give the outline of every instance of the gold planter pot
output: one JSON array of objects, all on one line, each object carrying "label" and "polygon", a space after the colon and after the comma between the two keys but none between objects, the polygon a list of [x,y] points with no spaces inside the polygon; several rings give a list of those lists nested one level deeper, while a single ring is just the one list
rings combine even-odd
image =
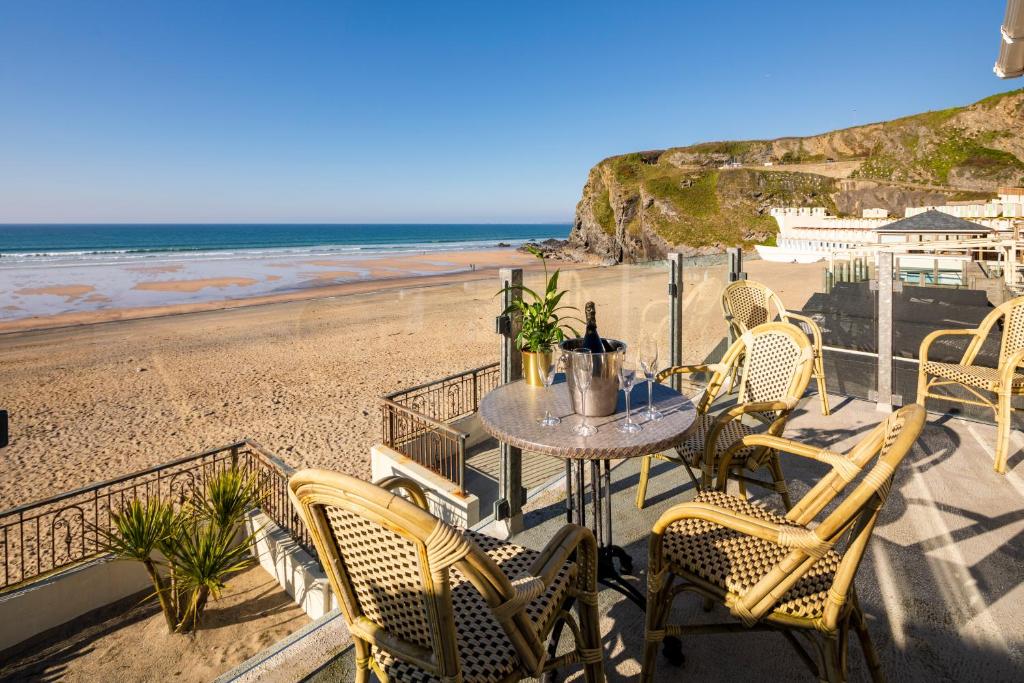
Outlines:
[{"label": "gold planter pot", "polygon": [[544,386],[541,368],[544,364],[550,364],[553,352],[550,348],[544,351],[536,352],[522,351],[522,356],[523,376],[527,384],[540,387]]}]

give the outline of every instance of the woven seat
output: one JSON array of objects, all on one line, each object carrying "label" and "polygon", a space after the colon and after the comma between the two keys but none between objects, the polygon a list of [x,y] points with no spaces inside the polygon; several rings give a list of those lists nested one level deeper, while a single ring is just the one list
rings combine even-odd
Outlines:
[{"label": "woven seat", "polygon": [[[723,526],[699,519],[682,519],[669,526],[664,535],[664,557],[673,572],[694,574],[738,598],[743,596],[789,554],[789,549],[765,539],[746,535]],[[823,616],[828,590],[834,581],[841,557],[835,551],[829,551],[772,607],[775,612],[803,618],[819,618]],[[752,516],[778,525],[798,526],[764,507],[717,491],[699,493],[694,502],[707,503],[738,513]]]},{"label": "woven seat", "polygon": [[[654,526],[650,540],[645,645],[642,680],[649,683],[653,677],[658,645],[666,636],[738,630],[736,623],[687,625],[666,623],[676,596],[691,592],[724,606],[744,627],[781,631],[820,680],[845,681],[849,629],[858,633],[873,680],[882,680],[881,669],[855,592],[854,579],[881,509],[887,499],[896,470],[920,434],[926,417],[922,406],[912,405],[900,409],[864,437],[845,455],[768,434],[753,434],[742,438],[741,445],[771,448],[777,453],[789,453],[828,464],[832,469],[784,516],[723,491],[726,480],[720,475],[718,490],[701,492],[694,500],[666,510]],[[808,655],[792,633],[800,629],[816,650]],[[722,472],[731,467],[731,454],[726,452],[719,466]],[[848,487],[852,489],[837,505],[835,501]]]},{"label": "woven seat", "polygon": [[[388,477],[377,486],[342,474],[307,469],[294,475],[288,484],[292,501],[302,515],[341,607],[356,649],[357,681],[368,681],[371,670],[382,681],[499,682],[534,678],[558,667],[583,663],[586,681],[604,681],[596,601],[596,546],[592,532],[576,525],[565,525],[539,553],[471,531],[459,531],[429,514],[425,496],[415,483],[399,477]],[[556,624],[565,619],[576,640],[575,650],[557,657],[548,657],[547,641]],[[578,622],[567,610],[575,600]],[[392,491],[405,491],[411,502]]]},{"label": "woven seat", "polygon": [[[1002,304],[992,311],[976,329],[934,331],[922,341],[919,352],[920,363],[917,392],[917,403],[924,407],[928,397],[988,408],[994,412],[997,428],[997,438],[994,467],[997,472],[1005,474],[1009,448],[1013,397],[1024,395],[1024,375],[1016,371],[1024,361],[1024,297],[1019,297]],[[970,337],[970,341],[959,363],[929,361],[928,356],[932,344],[939,339],[956,335]],[[976,358],[988,336],[1001,322],[1002,326],[998,368],[975,365]],[[959,387],[967,396],[932,391],[944,387]]]},{"label": "woven seat", "polygon": [[[677,454],[691,466],[699,468],[705,452],[708,436],[716,424],[717,416],[710,414],[703,414],[698,416],[686,439],[677,449]],[[740,441],[743,437],[758,432],[755,428],[736,420],[731,420],[723,427],[714,444],[714,468],[719,463],[721,457],[728,447]],[[737,459],[746,459],[754,454],[755,448],[743,448],[737,452]]]},{"label": "woven seat", "polygon": [[725,288],[722,295],[721,303],[724,314],[732,332],[737,337],[759,325],[776,320],[797,324],[810,335],[814,356],[813,375],[816,381],[823,415],[830,415],[823,361],[822,336],[820,328],[814,320],[806,316],[788,311],[776,293],[764,284],[751,280],[738,280]]},{"label": "woven seat", "polygon": [[[458,647],[464,681],[500,681],[518,668],[518,657],[514,648],[482,597],[465,575],[453,567],[450,578]],[[539,639],[549,631],[560,607],[565,601],[570,584],[575,580],[577,572],[575,563],[568,562],[563,565],[552,584],[544,593],[527,604],[525,611]],[[530,566],[541,553],[467,530],[464,535],[496,562],[504,574],[511,579],[529,573]],[[381,648],[373,647],[373,656],[378,665],[391,681],[440,681],[437,677],[432,676],[417,667],[397,659]]]},{"label": "woven seat", "polygon": [[[777,456],[767,448],[737,446],[743,437],[754,433],[781,434],[789,417],[809,383],[813,365],[813,350],[805,333],[792,324],[777,322],[761,325],[740,335],[717,364],[671,367],[658,374],[657,381],[662,382],[674,375],[709,373],[711,378],[697,402],[697,418],[690,434],[673,454],[653,454],[642,458],[636,501],[637,508],[644,508],[652,459],[681,463],[697,487],[709,490],[718,471],[719,461],[735,446],[743,452],[734,455],[735,466],[725,475],[737,480],[744,491],[747,484],[766,487],[780,494],[786,507],[791,504]],[[717,415],[710,413],[711,404],[726,391],[727,381],[733,381],[738,389],[737,405]],[[745,471],[753,472],[766,466],[770,469],[772,482],[746,476]],[[745,417],[761,425],[752,426],[742,421]],[[699,480],[693,469],[701,471]]]}]

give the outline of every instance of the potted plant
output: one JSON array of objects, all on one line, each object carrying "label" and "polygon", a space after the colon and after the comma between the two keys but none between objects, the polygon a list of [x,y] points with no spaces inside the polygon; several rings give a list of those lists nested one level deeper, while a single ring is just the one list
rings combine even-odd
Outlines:
[{"label": "potted plant", "polygon": [[542,295],[523,285],[513,285],[502,289],[495,296],[511,291],[520,291],[524,297],[514,300],[501,314],[512,316],[519,328],[515,340],[522,353],[524,380],[532,386],[543,386],[543,379],[540,369],[544,364],[550,364],[554,348],[565,339],[567,330],[578,338],[579,334],[568,322],[582,322],[579,318],[571,315],[561,315],[560,312],[577,311],[576,307],[559,305],[567,290],[558,291],[558,279],[560,271],[556,269],[549,277],[545,256],[539,249],[531,244],[526,246],[527,251],[540,259],[544,267],[545,287]]}]

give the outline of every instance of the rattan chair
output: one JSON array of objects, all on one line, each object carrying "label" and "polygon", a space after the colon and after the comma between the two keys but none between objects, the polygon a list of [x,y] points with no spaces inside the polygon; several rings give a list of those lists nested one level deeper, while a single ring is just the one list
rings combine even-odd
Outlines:
[{"label": "rattan chair", "polygon": [[[825,463],[833,468],[783,517],[761,506],[718,490],[702,492],[691,502],[678,505],[665,512],[654,526],[650,542],[645,648],[642,681],[652,681],[659,643],[667,636],[769,629],[781,632],[820,680],[844,681],[850,627],[858,634],[873,681],[882,680],[882,672],[855,589],[854,579],[880,511],[888,495],[895,471],[921,432],[926,414],[922,407],[912,404],[891,415],[844,455],[768,435],[751,435],[743,439],[750,445],[766,446]],[[675,597],[688,591],[725,606],[736,620],[721,624],[675,625],[666,624]],[[853,480],[858,480],[852,491],[827,514],[821,514]],[[811,657],[795,638],[798,633],[811,643],[817,657]],[[721,468],[729,467],[728,459],[722,459]]]},{"label": "rattan chair", "polygon": [[[644,508],[651,464],[656,459],[682,464],[697,488],[710,488],[721,456],[744,436],[759,432],[781,435],[790,416],[806,389],[812,369],[813,353],[805,332],[790,323],[776,322],[762,325],[745,332],[730,346],[720,363],[709,365],[678,366],[665,369],[656,376],[659,383],[676,374],[711,373],[711,378],[697,402],[697,420],[686,441],[673,451],[643,457],[635,505]],[[769,448],[745,447],[736,452],[736,465],[729,474],[745,488],[746,484],[766,487],[780,494],[786,507],[790,507],[790,499],[777,455]],[[727,379],[737,378],[738,398],[736,405],[716,415],[709,412],[713,402],[723,393]],[[770,469],[773,481],[769,482],[747,476],[743,470],[752,472],[766,466]],[[702,472],[699,479],[694,473],[694,467]]]},{"label": "rattan chair", "polygon": [[764,284],[749,280],[739,280],[728,285],[723,292],[721,302],[723,311],[733,333],[738,336],[758,325],[774,320],[777,316],[779,320],[798,324],[810,334],[815,355],[813,373],[816,380],[823,415],[829,415],[830,411],[822,355],[822,337],[820,328],[814,320],[806,316],[788,311],[776,293]]},{"label": "rattan chair", "polygon": [[[1024,375],[1016,371],[1024,360],[1024,297],[1019,297],[1002,304],[989,313],[978,328],[962,330],[937,330],[925,337],[920,346],[919,357],[920,362],[917,395],[917,403],[924,407],[928,397],[984,407],[993,410],[997,427],[997,437],[994,470],[1005,475],[1008,455],[1013,396],[1024,395]],[[930,348],[938,338],[953,335],[967,335],[972,337],[959,363],[946,363],[927,360]],[[990,332],[999,323],[1003,325],[997,369],[975,364],[976,358]],[[966,398],[930,391],[942,386],[959,386],[975,398]],[[996,395],[995,402],[982,392]]]},{"label": "rattan chair", "polygon": [[[406,478],[390,477],[381,481],[382,487],[343,474],[317,470],[303,470],[289,480],[290,497],[305,522],[345,618],[355,646],[357,682],[368,681],[370,671],[381,681],[439,681],[445,683],[480,681],[514,681],[575,663],[583,663],[586,681],[604,681],[596,596],[596,545],[591,531],[576,525],[565,525],[539,553],[471,531],[460,531],[428,513],[420,487]],[[575,639],[575,650],[549,659],[546,642],[555,624],[564,619]],[[568,612],[575,601],[578,623]],[[412,502],[393,492],[405,489]]]}]

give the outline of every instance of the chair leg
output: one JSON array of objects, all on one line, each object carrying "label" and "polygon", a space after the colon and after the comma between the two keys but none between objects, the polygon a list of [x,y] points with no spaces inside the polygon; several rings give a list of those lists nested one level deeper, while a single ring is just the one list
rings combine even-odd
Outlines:
[{"label": "chair leg", "polygon": [[994,468],[997,473],[1005,474],[1009,448],[1011,423],[1011,404],[1012,394],[1007,391],[1001,391],[998,398],[997,421],[997,441]]},{"label": "chair leg", "polygon": [[584,648],[591,652],[595,651],[602,655],[595,660],[584,657],[584,680],[588,683],[604,683],[605,677],[602,646],[599,623],[599,616],[596,602],[592,604],[585,604],[581,601],[577,601],[579,618],[581,623],[581,634]]},{"label": "chair leg", "polygon": [[644,652],[642,661],[641,678],[641,683],[652,683],[655,672],[658,651],[664,640],[664,630],[668,615],[668,606],[664,604],[663,594],[665,590],[653,591],[648,590],[645,623],[645,635]]},{"label": "chair leg", "polygon": [[355,638],[353,639],[356,658],[356,662],[355,683],[369,683],[370,677],[369,659],[371,654],[369,644],[361,639]]},{"label": "chair leg", "polygon": [[926,407],[925,405],[927,396],[928,376],[923,370],[919,370],[918,384],[917,388],[916,403],[922,407]]},{"label": "chair leg", "polygon": [[645,501],[651,463],[653,456],[647,455],[642,458],[641,463],[641,467],[635,502],[637,509],[642,510],[645,506]]},{"label": "chair leg", "polygon": [[816,378],[819,396],[822,408],[822,414],[826,416],[830,415],[830,409],[827,392],[823,363],[819,350],[817,356],[814,361],[815,371]]},{"label": "chair leg", "polygon": [[786,511],[789,511],[792,507],[791,499],[783,473],[780,460],[777,452],[773,452],[770,457],[768,462],[775,486],[775,490],[779,493]]},{"label": "chair leg", "polygon": [[825,679],[831,683],[844,683],[845,679],[845,673],[841,667],[840,643],[837,635],[833,635],[824,637],[823,659]]},{"label": "chair leg", "polygon": [[853,628],[856,632],[862,648],[865,659],[868,665],[871,678],[874,683],[882,683],[885,679],[881,667],[881,663],[876,650],[870,637],[865,617],[858,603],[855,601],[851,616]]}]

